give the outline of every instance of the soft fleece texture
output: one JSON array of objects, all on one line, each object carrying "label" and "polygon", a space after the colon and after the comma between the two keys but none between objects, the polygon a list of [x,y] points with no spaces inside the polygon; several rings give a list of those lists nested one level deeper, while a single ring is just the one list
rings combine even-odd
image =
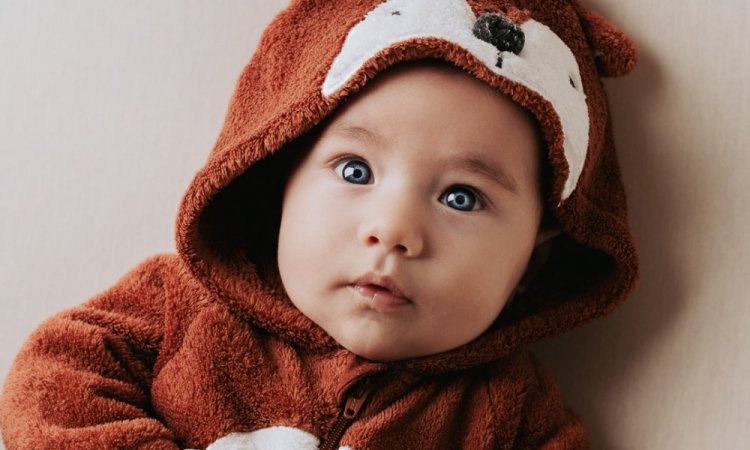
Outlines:
[{"label": "soft fleece texture", "polygon": [[[637,258],[627,223],[625,199],[615,155],[607,102],[599,76],[623,76],[635,67],[637,52],[631,40],[606,20],[572,0],[480,1],[440,1],[468,6],[476,18],[490,10],[518,23],[542,23],[572,51],[577,67],[570,87],[581,84],[590,123],[575,184],[569,183],[573,161],[566,151],[562,108],[527,84],[502,75],[455,41],[422,35],[389,44],[356,67],[339,88],[324,92],[323,85],[352,28],[385,2],[409,7],[404,0],[296,0],[267,28],[257,51],[239,79],[222,132],[205,166],[199,171],[185,194],[177,220],[177,255],[158,255],[143,262],[107,291],[46,321],[33,333],[14,362],[0,401],[0,424],[7,449],[58,449],[299,448],[314,449],[326,441],[349,393],[364,380],[376,380],[375,388],[357,419],[348,424],[335,448],[366,449],[437,448],[567,449],[588,447],[588,436],[581,422],[564,406],[555,383],[525,348],[530,344],[611,312],[633,288],[637,279]],[[425,58],[444,59],[511,96],[535,115],[541,125],[553,171],[548,202],[564,233],[551,244],[550,258],[525,292],[510,304],[486,333],[460,348],[437,355],[391,363],[368,362],[342,348],[291,304],[272,269],[279,198],[286,169],[313,130],[346,98],[354,94],[379,72],[400,61]]]}]

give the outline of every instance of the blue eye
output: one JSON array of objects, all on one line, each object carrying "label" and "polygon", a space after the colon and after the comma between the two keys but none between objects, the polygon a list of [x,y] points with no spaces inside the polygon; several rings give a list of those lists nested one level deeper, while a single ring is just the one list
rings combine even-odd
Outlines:
[{"label": "blue eye", "polygon": [[349,160],[341,163],[336,166],[335,171],[345,180],[350,183],[357,184],[368,184],[372,177],[371,170],[367,164],[359,160]]},{"label": "blue eye", "polygon": [[460,211],[472,211],[480,209],[480,202],[477,195],[471,190],[460,186],[456,186],[451,188],[445,193],[441,199],[447,206]]}]

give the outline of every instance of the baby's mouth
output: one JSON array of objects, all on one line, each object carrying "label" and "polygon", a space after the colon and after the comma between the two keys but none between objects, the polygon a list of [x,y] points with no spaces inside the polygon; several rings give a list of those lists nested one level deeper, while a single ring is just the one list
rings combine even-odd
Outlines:
[{"label": "baby's mouth", "polygon": [[353,286],[360,287],[369,287],[376,290],[387,291],[392,295],[408,300],[407,296],[399,284],[393,277],[385,275],[381,275],[373,273],[368,273],[356,279],[352,284]]},{"label": "baby's mouth", "polygon": [[366,274],[348,285],[368,301],[368,305],[377,310],[383,312],[387,312],[412,303],[398,284],[392,277],[376,275],[377,274]]}]

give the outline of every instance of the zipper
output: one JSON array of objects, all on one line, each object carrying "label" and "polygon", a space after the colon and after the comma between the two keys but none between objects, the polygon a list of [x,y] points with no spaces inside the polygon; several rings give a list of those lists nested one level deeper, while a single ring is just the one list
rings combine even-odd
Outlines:
[{"label": "zipper", "polygon": [[323,443],[318,450],[335,450],[346,429],[351,425],[361,412],[366,401],[374,389],[374,384],[371,376],[363,380],[360,384],[353,389],[346,399],[337,420]]}]

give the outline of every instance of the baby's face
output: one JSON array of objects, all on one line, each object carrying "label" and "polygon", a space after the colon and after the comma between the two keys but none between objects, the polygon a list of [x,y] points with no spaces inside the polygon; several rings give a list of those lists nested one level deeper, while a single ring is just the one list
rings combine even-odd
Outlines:
[{"label": "baby's face", "polygon": [[468,74],[429,64],[410,64],[382,73],[337,113],[291,176],[284,194],[278,252],[279,274],[294,305],[346,348],[363,357],[380,362],[434,354],[461,346],[482,334],[497,317],[522,276],[536,242],[542,207],[538,176],[538,140],[532,120],[518,105]]}]

